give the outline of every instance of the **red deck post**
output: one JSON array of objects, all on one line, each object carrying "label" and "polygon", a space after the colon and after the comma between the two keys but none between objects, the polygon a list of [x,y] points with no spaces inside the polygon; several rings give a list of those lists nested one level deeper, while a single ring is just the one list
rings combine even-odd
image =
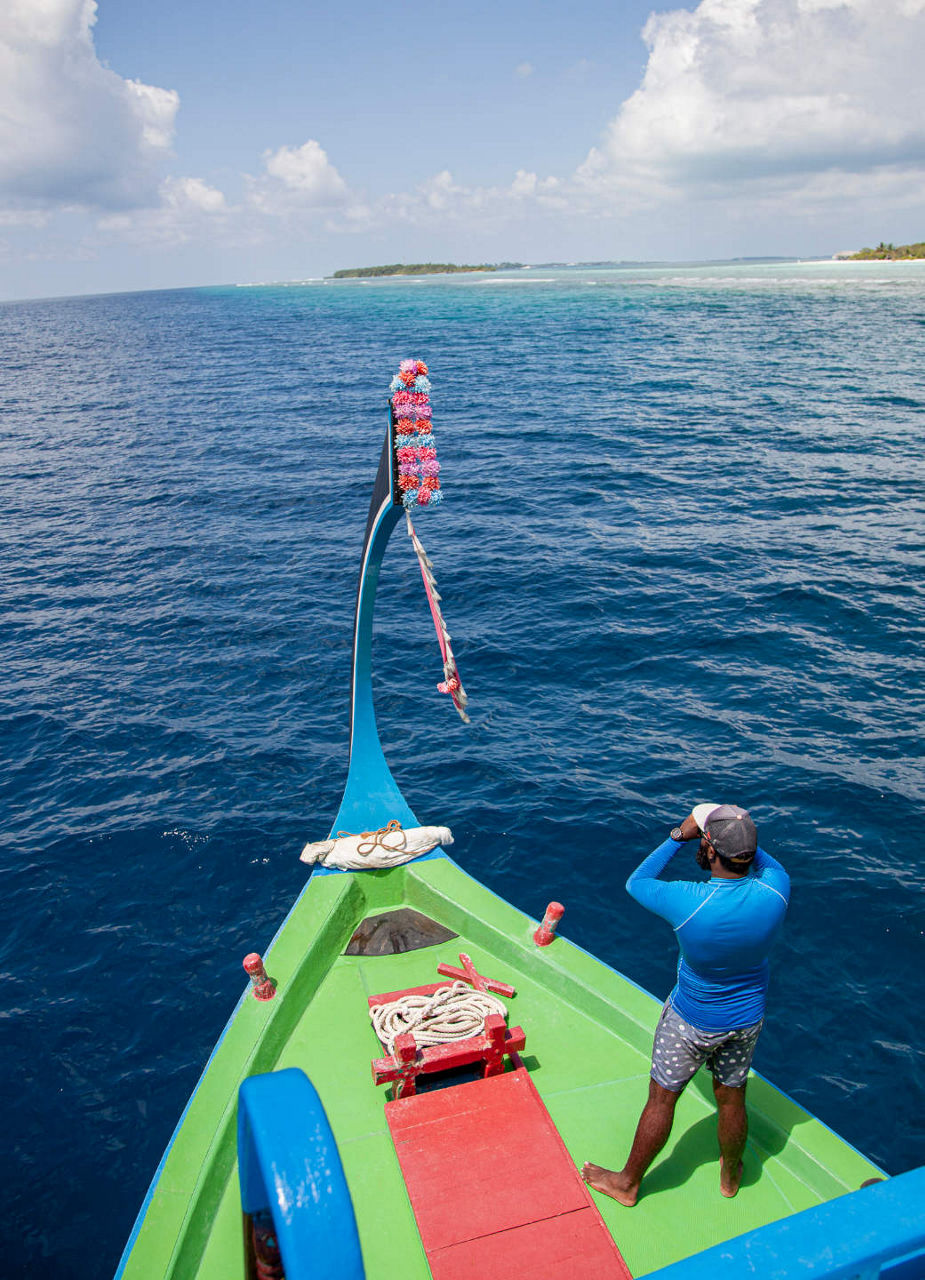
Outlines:
[{"label": "red deck post", "polygon": [[395,1096],[399,1098],[411,1096],[416,1093],[416,1080],[418,1072],[416,1068],[417,1048],[415,1038],[411,1032],[406,1032],[397,1036],[394,1043],[394,1055],[398,1068],[398,1083]]},{"label": "red deck post", "polygon": [[394,1097],[399,1099],[416,1095],[416,1077],[424,1068],[423,1056],[419,1055],[414,1035],[409,1031],[396,1036],[392,1056],[375,1060],[371,1063],[374,1082],[376,1085],[393,1081],[397,1082]]},{"label": "red deck post", "polygon": [[499,1014],[488,1014],[484,1020],[485,1036],[488,1043],[485,1055],[484,1077],[502,1074],[504,1070],[505,1032],[506,1028],[504,1018]]},{"label": "red deck post", "polygon": [[271,1000],[276,994],[275,985],[266,972],[263,961],[259,953],[250,953],[243,959],[243,965],[252,982],[252,993],[256,999],[263,1001]]},{"label": "red deck post", "polygon": [[533,935],[534,942],[539,946],[549,945],[555,938],[556,929],[565,909],[562,904],[554,901],[548,905],[542,921],[540,925]]}]

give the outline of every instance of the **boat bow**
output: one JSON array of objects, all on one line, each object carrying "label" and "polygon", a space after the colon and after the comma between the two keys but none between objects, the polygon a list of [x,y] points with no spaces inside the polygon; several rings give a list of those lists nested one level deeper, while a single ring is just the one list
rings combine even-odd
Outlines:
[{"label": "boat bow", "polygon": [[354,629],[351,690],[350,747],[348,775],[344,794],[330,834],[333,839],[340,831],[356,832],[385,825],[395,818],[405,827],[420,825],[391,773],[380,742],[376,721],[372,685],[372,647],[375,598],[383,556],[390,536],[403,511],[395,481],[394,419],[390,409],[389,422],[371,502],[358,581]]}]

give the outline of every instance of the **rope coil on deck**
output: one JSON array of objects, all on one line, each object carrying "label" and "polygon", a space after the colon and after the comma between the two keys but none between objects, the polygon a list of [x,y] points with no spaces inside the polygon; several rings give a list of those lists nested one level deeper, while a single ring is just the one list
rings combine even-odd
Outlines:
[{"label": "rope coil on deck", "polygon": [[484,1033],[485,1017],[491,1014],[500,1014],[506,1018],[507,1010],[502,1001],[488,993],[473,990],[463,982],[456,982],[451,986],[441,987],[432,995],[408,994],[386,1004],[372,1006],[369,1012],[375,1032],[390,1054],[394,1052],[395,1037],[405,1032],[413,1032],[418,1048],[469,1038]]}]

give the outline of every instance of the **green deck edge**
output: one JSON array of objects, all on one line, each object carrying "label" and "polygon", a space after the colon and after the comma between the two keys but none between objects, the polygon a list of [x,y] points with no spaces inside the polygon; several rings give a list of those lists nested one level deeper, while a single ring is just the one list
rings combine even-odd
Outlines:
[{"label": "green deck edge", "polygon": [[[360,983],[367,994],[433,980],[436,962],[466,948],[484,971],[516,982],[510,1022],[522,1021],[527,1031],[526,1063],[577,1164],[587,1157],[606,1163],[622,1145],[624,1153],[645,1094],[652,1034],[660,1002],[564,938],[543,949],[531,942],[535,923],[445,857],[385,870],[311,878],[267,953],[265,966],[279,987],[273,1002],[242,999],[203,1074],[167,1155],[123,1273],[126,1280],[181,1280],[202,1275],[230,1280],[244,1274],[235,1151],[237,1090],[244,1077],[288,1065],[302,1065],[319,1089],[340,1146],[370,1280],[393,1272],[398,1259],[408,1280],[429,1274],[383,1116],[384,1091],[374,1089],[369,1072],[373,1032],[355,1013]],[[719,1201],[705,1158],[713,1106],[709,1083],[698,1077],[682,1098],[668,1156],[652,1169],[638,1207],[630,1212],[601,1196],[597,1202],[633,1273],[639,1275],[762,1223],[855,1189],[881,1171],[768,1082],[754,1075],[749,1084],[750,1145],[760,1159],[758,1184],[744,1187],[735,1201]],[[460,943],[366,961],[341,956],[350,935],[364,916],[402,904],[414,907],[460,933]],[[570,1064],[569,1038],[579,1034],[583,1061]],[[704,1212],[719,1224],[704,1241]],[[311,1012],[323,1015],[324,1031],[315,1031]],[[334,1056],[349,1063],[331,1076]],[[520,1010],[531,1000],[532,1018]]]}]

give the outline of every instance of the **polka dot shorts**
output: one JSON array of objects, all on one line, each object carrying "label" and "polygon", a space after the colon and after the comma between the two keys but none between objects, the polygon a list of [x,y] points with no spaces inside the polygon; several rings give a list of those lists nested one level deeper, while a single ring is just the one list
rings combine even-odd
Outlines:
[{"label": "polka dot shorts", "polygon": [[653,1048],[651,1076],[659,1085],[673,1092],[680,1093],[699,1068],[705,1063],[719,1083],[731,1087],[740,1087],[745,1083],[763,1022],[727,1032],[708,1032],[692,1026],[679,1016],[670,1002],[666,1000],[656,1029]]}]

